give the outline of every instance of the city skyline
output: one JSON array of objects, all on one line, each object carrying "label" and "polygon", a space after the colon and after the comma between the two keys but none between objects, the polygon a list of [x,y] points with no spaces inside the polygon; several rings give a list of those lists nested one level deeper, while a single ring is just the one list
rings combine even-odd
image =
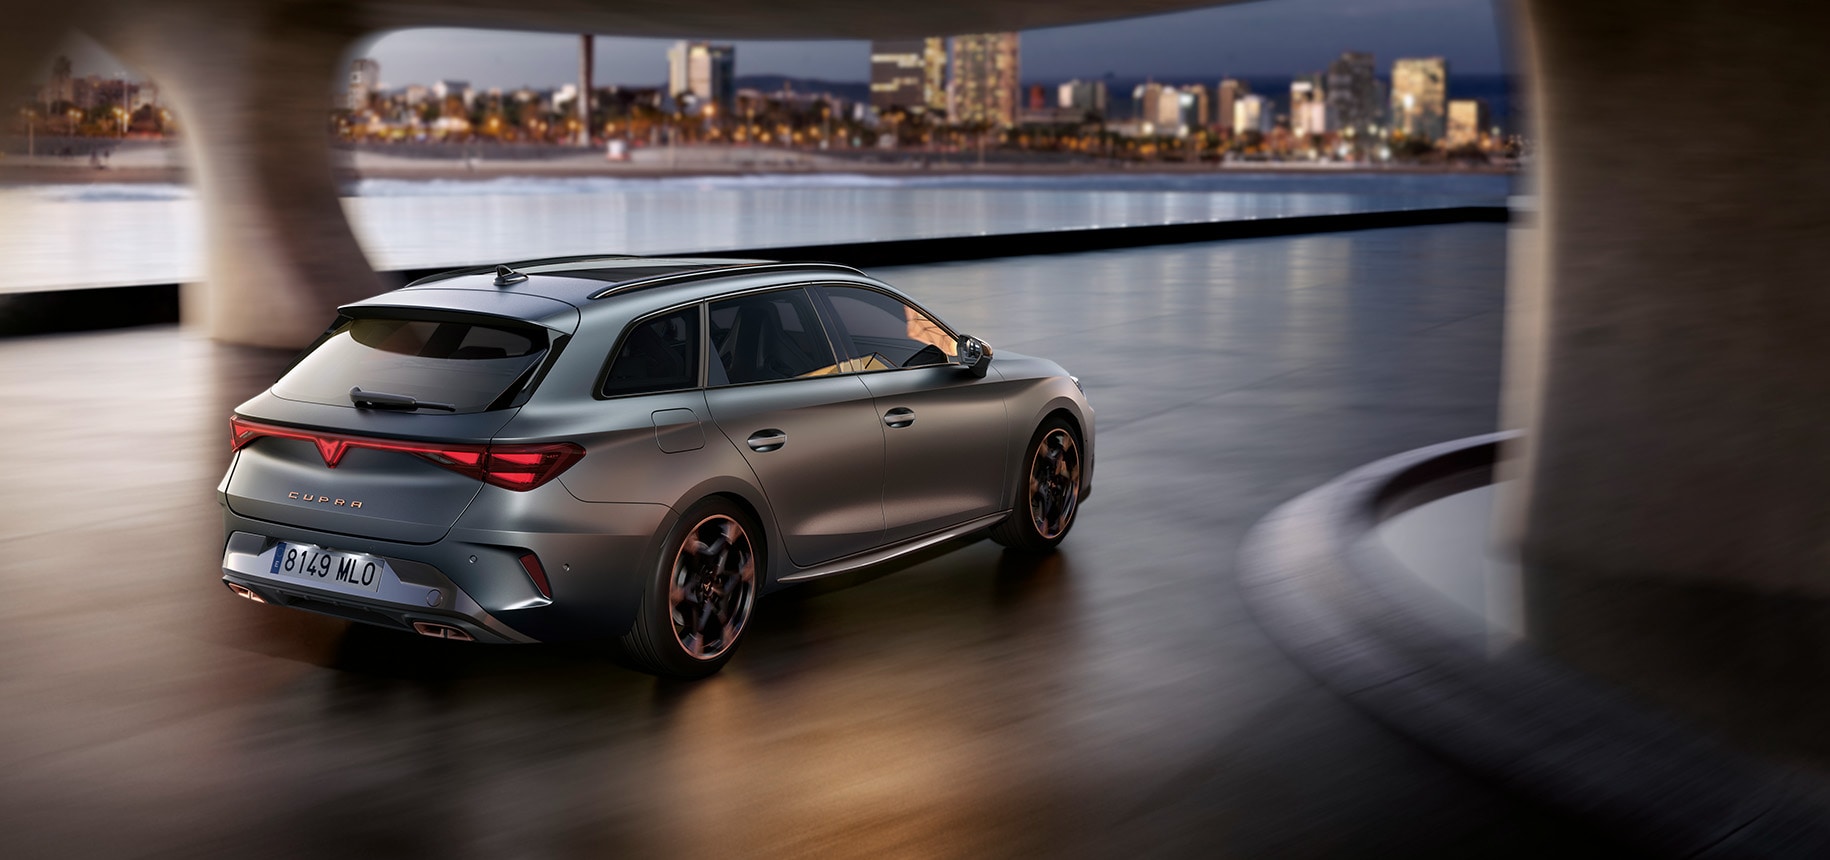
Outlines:
[{"label": "city skyline", "polygon": [[[1491,0],[1393,0],[1371,7],[1334,0],[1277,0],[1085,25],[1020,31],[1023,44],[1023,82],[1051,82],[1102,77],[1184,79],[1305,74],[1320,68],[1345,49],[1371,52],[1383,62],[1399,56],[1443,56],[1466,75],[1505,72],[1504,54]],[[382,87],[447,79],[463,79],[480,88],[546,86],[577,80],[576,34],[421,28],[384,34],[353,46],[348,58],[371,57],[380,62]],[[723,40],[737,49],[737,75],[779,75],[847,82],[868,81],[870,72],[870,41],[785,41]],[[667,50],[676,40],[598,36],[593,85],[659,86],[667,83]],[[57,52],[70,55],[78,75],[134,73],[92,41],[79,36],[46,53],[45,67]]]}]

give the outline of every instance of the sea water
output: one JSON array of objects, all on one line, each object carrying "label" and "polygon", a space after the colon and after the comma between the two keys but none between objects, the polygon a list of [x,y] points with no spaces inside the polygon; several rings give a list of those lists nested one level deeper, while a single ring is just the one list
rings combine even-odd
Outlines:
[{"label": "sea water", "polygon": [[[1262,173],[1128,173],[1045,176],[807,174],[656,178],[505,178],[485,180],[365,180],[351,184],[341,202],[364,253],[378,270],[422,269],[586,253],[666,254],[797,245],[1268,218],[1461,205],[1503,205],[1513,180],[1505,175],[1350,172],[1319,169]],[[0,186],[0,292],[188,282],[202,278],[205,266],[202,208],[190,188],[178,184],[98,184]]]}]

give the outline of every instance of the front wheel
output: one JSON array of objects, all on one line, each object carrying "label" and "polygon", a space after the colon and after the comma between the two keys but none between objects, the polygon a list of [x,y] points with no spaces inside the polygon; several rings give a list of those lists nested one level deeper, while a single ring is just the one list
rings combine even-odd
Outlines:
[{"label": "front wheel", "polygon": [[713,674],[729,660],[749,622],[763,578],[760,533],[746,512],[724,499],[709,498],[689,508],[669,534],[631,630],[621,640],[622,651],[640,669],[662,676],[697,678]]},{"label": "front wheel", "polygon": [[1010,517],[992,529],[990,535],[994,541],[1016,550],[1038,553],[1047,552],[1059,544],[1073,524],[1078,507],[1083,465],[1081,440],[1072,426],[1058,416],[1043,422],[1030,440],[1017,482],[1014,507]]}]

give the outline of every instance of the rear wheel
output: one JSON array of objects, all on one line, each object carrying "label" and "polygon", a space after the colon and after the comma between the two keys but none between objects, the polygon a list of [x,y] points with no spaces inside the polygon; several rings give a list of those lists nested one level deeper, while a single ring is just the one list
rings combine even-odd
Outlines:
[{"label": "rear wheel", "polygon": [[1083,465],[1081,439],[1072,426],[1058,416],[1042,422],[1029,443],[1017,481],[1014,508],[1010,517],[992,529],[990,535],[994,541],[1016,550],[1039,553],[1049,551],[1059,544],[1073,524],[1078,507]]},{"label": "rear wheel", "polygon": [[620,641],[624,654],[641,669],[662,676],[697,678],[713,674],[729,660],[748,625],[762,581],[761,534],[747,513],[725,499],[710,498],[693,505],[679,520],[665,542],[633,627]]}]

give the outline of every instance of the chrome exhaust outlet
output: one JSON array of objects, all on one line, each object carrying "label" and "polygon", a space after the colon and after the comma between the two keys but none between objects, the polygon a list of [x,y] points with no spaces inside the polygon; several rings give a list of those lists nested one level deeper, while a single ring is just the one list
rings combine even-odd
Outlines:
[{"label": "chrome exhaust outlet", "polygon": [[226,583],[227,587],[235,594],[240,597],[248,599],[257,603],[265,604],[267,601],[259,595],[250,589],[238,584],[232,583]]},{"label": "chrome exhaust outlet", "polygon": [[457,627],[420,621],[414,621],[411,626],[418,634],[430,637],[462,641],[474,641],[474,637],[467,632]]}]

